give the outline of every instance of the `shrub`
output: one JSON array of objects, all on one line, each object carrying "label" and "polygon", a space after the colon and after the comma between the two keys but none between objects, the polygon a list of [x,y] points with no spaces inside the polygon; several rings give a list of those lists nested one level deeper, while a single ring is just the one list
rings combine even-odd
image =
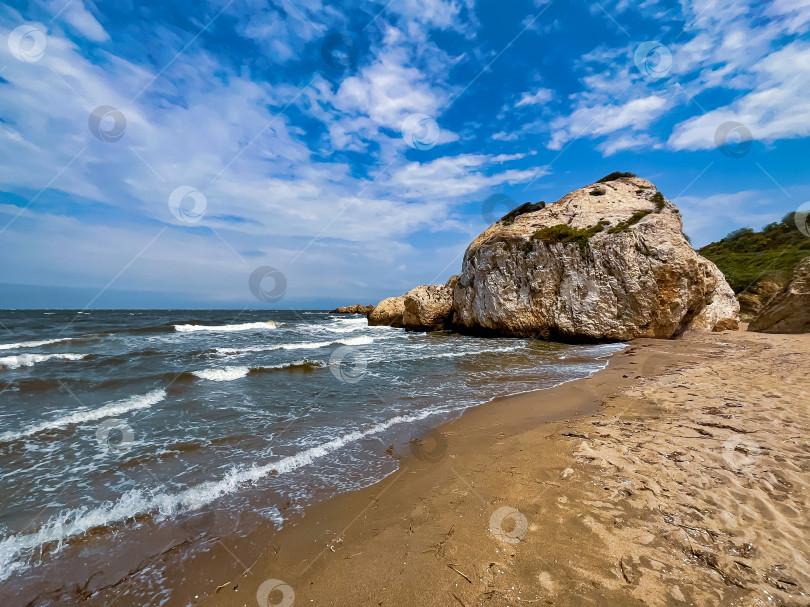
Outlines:
[{"label": "shrub", "polygon": [[611,173],[596,182],[599,183],[605,183],[610,181],[614,181],[623,178],[630,178],[637,177],[637,175],[631,172],[620,172],[616,171]]},{"label": "shrub", "polygon": [[499,221],[507,225],[512,224],[517,217],[523,214],[538,211],[545,208],[546,204],[543,200],[536,203],[527,202],[511,211],[502,217]]},{"label": "shrub", "polygon": [[757,232],[750,228],[743,228],[733,231],[721,240],[699,249],[699,253],[717,265],[736,294],[742,292],[765,279],[783,285],[787,282],[798,262],[810,255],[810,238],[805,237],[796,227],[793,213],[789,213],[779,222],[766,225],[761,231]]},{"label": "shrub", "polygon": [[588,228],[574,228],[565,224],[544,227],[534,232],[531,239],[535,240],[539,240],[547,244],[564,243],[576,243],[583,249],[588,246],[588,240],[596,234],[603,231],[609,222],[600,220],[597,224]]},{"label": "shrub", "polygon": [[593,196],[602,196],[606,194],[606,189],[603,187],[595,187],[588,193]]}]

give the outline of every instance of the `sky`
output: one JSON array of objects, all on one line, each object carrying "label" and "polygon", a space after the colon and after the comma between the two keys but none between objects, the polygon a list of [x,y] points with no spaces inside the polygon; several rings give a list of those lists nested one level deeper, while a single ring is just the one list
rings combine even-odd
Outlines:
[{"label": "sky", "polygon": [[740,227],[761,228],[808,202],[810,131],[810,0],[600,0],[340,0],[116,0],[11,0],[0,11],[0,308],[320,308],[379,301],[421,284],[441,283],[460,270],[463,252],[471,240],[513,205],[554,200],[615,170],[630,171],[653,182],[682,212],[686,232],[698,248]]}]

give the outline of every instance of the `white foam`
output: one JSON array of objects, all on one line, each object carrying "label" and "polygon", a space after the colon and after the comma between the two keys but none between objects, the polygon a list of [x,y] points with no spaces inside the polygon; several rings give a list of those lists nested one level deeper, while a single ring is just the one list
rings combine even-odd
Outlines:
[{"label": "white foam", "polygon": [[250,371],[249,367],[243,366],[229,366],[221,369],[205,369],[192,372],[192,374],[199,378],[214,381],[231,381],[245,377]]},{"label": "white foam", "polygon": [[71,341],[71,338],[63,338],[59,339],[55,339],[38,341],[33,341],[5,344],[0,344],[0,350],[14,349],[35,347],[57,343]]},{"label": "white foam", "polygon": [[453,358],[473,356],[486,353],[499,353],[514,352],[524,347],[523,343],[512,346],[507,346],[492,348],[483,348],[472,350],[465,350],[432,354],[419,352],[414,356],[398,357],[389,360],[392,362],[411,360],[420,360],[436,358]]},{"label": "white foam", "polygon": [[176,332],[198,332],[202,331],[219,332],[232,332],[250,330],[264,330],[277,328],[275,321],[269,320],[268,321],[226,325],[203,325],[179,324],[174,326]]},{"label": "white foam", "polygon": [[317,349],[335,345],[368,345],[374,343],[374,338],[367,336],[359,336],[357,337],[330,341],[308,342],[294,342],[261,346],[250,346],[242,348],[216,348],[215,352],[220,355],[230,355],[281,350],[313,349]]},{"label": "white foam", "polygon": [[147,408],[165,399],[167,393],[162,388],[143,395],[137,395],[118,401],[108,403],[97,409],[83,409],[62,417],[30,426],[20,431],[14,432],[6,432],[0,436],[0,442],[7,442],[20,439],[43,431],[62,428],[73,425],[119,415],[135,410]]},{"label": "white foam", "polygon": [[368,324],[367,320],[365,317],[359,318],[339,319],[330,324],[317,326],[317,328],[326,331],[336,333],[349,333],[368,328]]},{"label": "white foam", "polygon": [[52,360],[66,360],[75,361],[84,359],[88,354],[62,353],[57,354],[24,354],[4,357],[0,358],[0,367],[4,367],[10,369],[17,369],[23,367],[29,367],[41,362]]},{"label": "white foam", "polygon": [[322,364],[312,360],[302,359],[289,363],[284,363],[273,365],[250,368],[246,366],[229,366],[222,368],[205,369],[192,372],[196,377],[213,381],[231,381],[243,378],[251,371],[259,371],[269,369],[280,369],[289,368],[306,364],[313,364],[317,365]]},{"label": "white foam", "polygon": [[313,463],[317,459],[329,454],[349,444],[378,433],[398,424],[418,421],[443,412],[439,410],[424,410],[418,413],[397,416],[363,430],[354,431],[322,444],[264,465],[247,467],[243,466],[233,467],[219,480],[209,481],[190,487],[178,493],[157,493],[133,489],[124,494],[116,502],[108,502],[93,509],[81,508],[62,512],[48,521],[35,533],[10,536],[0,541],[0,581],[7,579],[14,572],[26,566],[21,560],[22,555],[30,555],[44,544],[54,542],[60,547],[65,540],[82,534],[94,528],[127,521],[139,515],[153,513],[159,518],[171,516],[181,512],[194,511],[225,495],[236,492],[247,483],[256,481],[272,473],[283,474]]}]

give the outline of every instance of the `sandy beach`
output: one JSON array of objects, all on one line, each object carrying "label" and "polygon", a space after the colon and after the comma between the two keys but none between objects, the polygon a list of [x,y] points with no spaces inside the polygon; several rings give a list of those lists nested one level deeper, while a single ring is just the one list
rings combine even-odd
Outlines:
[{"label": "sandy beach", "polygon": [[499,399],[473,409],[424,438],[420,445],[395,445],[392,455],[401,458],[399,470],[373,487],[340,496],[310,510],[305,518],[277,533],[261,558],[236,579],[210,568],[201,598],[206,606],[297,605],[696,605],[808,605],[810,588],[810,525],[807,518],[810,481],[810,394],[806,382],[810,337],[728,331],[714,334],[689,334],[678,340],[636,340],[611,358],[608,368],[588,378],[551,389]]}]

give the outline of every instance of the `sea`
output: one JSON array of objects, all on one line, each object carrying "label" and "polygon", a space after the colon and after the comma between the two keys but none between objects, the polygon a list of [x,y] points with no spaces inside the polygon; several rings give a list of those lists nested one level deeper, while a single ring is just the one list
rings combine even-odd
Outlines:
[{"label": "sea", "polygon": [[377,482],[398,470],[399,456],[413,450],[425,433],[474,406],[500,396],[546,388],[589,375],[602,368],[622,344],[568,345],[529,339],[469,337],[447,332],[422,333],[387,327],[369,327],[365,317],[317,311],[106,310],[102,311],[0,310],[0,605],[195,605],[210,591],[210,580],[193,578],[189,565],[230,538],[246,557],[232,560],[233,571],[268,548],[273,532],[305,516],[312,505]]}]

